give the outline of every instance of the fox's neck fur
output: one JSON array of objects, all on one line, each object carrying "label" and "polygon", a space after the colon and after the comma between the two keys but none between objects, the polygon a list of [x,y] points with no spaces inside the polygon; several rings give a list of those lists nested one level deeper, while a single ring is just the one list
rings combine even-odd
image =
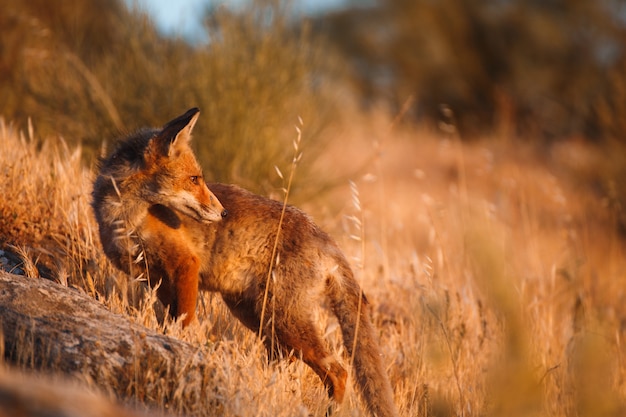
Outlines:
[{"label": "fox's neck fur", "polygon": [[[106,159],[101,160],[101,169],[94,185],[93,197],[97,220],[101,227],[101,233],[109,238],[103,241],[105,252],[113,259],[118,258],[124,270],[128,272],[130,268],[124,260],[138,255],[140,243],[141,226],[146,219],[151,202],[145,199],[136,197],[145,194],[146,184],[142,181],[137,181],[137,175],[144,167],[143,157],[151,137],[155,135],[158,131],[144,129],[137,132],[128,139],[120,143],[115,151]],[[108,225],[103,229],[102,225]]]}]

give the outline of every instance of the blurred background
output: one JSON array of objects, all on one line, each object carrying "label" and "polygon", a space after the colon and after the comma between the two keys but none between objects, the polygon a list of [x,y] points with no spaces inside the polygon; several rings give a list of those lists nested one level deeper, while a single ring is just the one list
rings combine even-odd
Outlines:
[{"label": "blurred background", "polygon": [[308,158],[314,159],[328,139],[324,132],[354,114],[343,110],[356,108],[360,114],[384,111],[403,125],[438,130],[441,123],[453,124],[462,141],[470,141],[486,137],[497,140],[516,140],[546,144],[571,138],[593,143],[624,143],[626,123],[626,3],[618,0],[502,0],[496,1],[450,0],[443,2],[423,0],[314,1],[242,0],[223,2],[204,0],[177,2],[177,9],[160,0],[73,0],[60,2],[0,0],[0,115],[25,129],[30,117],[40,137],[61,134],[68,143],[81,143],[89,155],[98,155],[104,141],[109,144],[122,133],[143,125],[158,126],[190,107],[199,106],[203,113],[196,133],[207,140],[196,145],[210,177],[223,181],[237,181],[260,192],[272,187],[263,180],[282,161],[289,163],[298,115],[304,120]]},{"label": "blurred background", "polygon": [[[0,0],[0,119],[0,206],[0,243],[25,245],[66,283],[108,297],[112,274],[98,246],[89,201],[96,157],[113,146],[116,139],[142,126],[159,126],[195,105],[202,109],[193,141],[208,179],[239,184],[258,193],[280,198],[294,155],[295,126],[301,128],[300,160],[288,200],[312,214],[323,228],[334,233],[367,291],[390,363],[389,371],[403,415],[514,416],[626,416],[626,0],[300,0],[164,1],[148,0]],[[270,415],[295,410],[292,371],[283,373],[285,383],[276,383],[274,367],[234,373],[244,363],[228,349],[214,361],[229,369],[228,390],[207,391],[207,403],[233,407],[223,416]],[[234,336],[229,321],[208,307],[204,322],[211,341]],[[326,411],[321,390],[310,402],[320,415]],[[139,314],[111,297],[113,308]],[[136,395],[135,387],[118,387],[124,395]],[[154,401],[169,408],[169,393]],[[263,390],[250,394],[242,386]],[[195,414],[215,413],[211,407]],[[266,395],[268,387],[281,395]]]}]

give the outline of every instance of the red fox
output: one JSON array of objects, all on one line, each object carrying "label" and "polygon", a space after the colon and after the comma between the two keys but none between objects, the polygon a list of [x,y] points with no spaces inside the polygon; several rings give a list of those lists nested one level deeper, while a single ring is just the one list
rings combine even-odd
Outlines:
[{"label": "red fox", "polygon": [[[149,283],[158,287],[157,296],[175,318],[183,316],[183,326],[194,320],[198,290],[219,292],[232,314],[251,330],[260,334],[271,358],[287,356],[292,352],[314,370],[323,382],[331,398],[340,404],[344,396],[347,373],[329,350],[314,319],[314,311],[326,303],[339,321],[346,350],[354,359],[355,380],[369,412],[378,417],[397,416],[390,383],[383,366],[375,329],[370,321],[370,307],[347,261],[336,243],[303,212],[293,206],[286,206],[280,232],[279,227],[283,204],[247,191],[234,185],[205,183],[201,169],[189,144],[191,133],[200,111],[195,108],[167,123],[162,129],[143,129],[121,141],[111,155],[101,161],[100,171],[94,185],[92,204],[99,227],[101,241],[105,252],[114,265],[127,273],[145,262]],[[260,324],[265,302],[269,312]],[[275,262],[270,262],[276,241]],[[272,278],[268,280],[270,265]]]}]

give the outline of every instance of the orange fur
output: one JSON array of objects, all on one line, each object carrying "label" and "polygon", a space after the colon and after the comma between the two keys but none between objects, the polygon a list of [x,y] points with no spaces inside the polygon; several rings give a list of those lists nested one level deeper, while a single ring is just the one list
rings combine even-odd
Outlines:
[{"label": "orange fur", "polygon": [[[314,319],[314,311],[326,303],[338,318],[347,352],[354,355],[355,380],[370,413],[380,417],[397,416],[390,384],[383,366],[375,330],[370,321],[370,307],[358,284],[346,259],[331,237],[315,225],[307,215],[295,207],[287,206],[279,232],[282,203],[253,194],[234,185],[194,183],[190,178],[198,175],[199,167],[187,142],[198,111],[194,109],[166,124],[163,129],[143,131],[126,139],[111,156],[104,161],[94,187],[93,203],[105,252],[118,267],[129,273],[140,248],[145,256],[150,284],[160,284],[157,295],[175,318],[185,314],[183,324],[187,326],[194,318],[198,290],[219,292],[231,312],[247,327],[262,336],[270,358],[289,357],[292,351],[315,371],[325,385],[330,396],[340,403],[344,397],[347,372],[330,352]],[[268,295],[267,305],[271,312],[261,323],[265,291]],[[275,241],[278,245],[275,261],[270,262]],[[267,278],[272,263],[272,280]],[[189,201],[190,194],[196,202]]]}]

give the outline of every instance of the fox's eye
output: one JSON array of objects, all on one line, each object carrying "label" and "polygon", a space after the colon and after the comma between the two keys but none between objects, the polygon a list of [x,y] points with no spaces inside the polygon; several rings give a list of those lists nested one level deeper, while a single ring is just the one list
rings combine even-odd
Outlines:
[{"label": "fox's eye", "polygon": [[190,179],[193,184],[197,185],[199,182],[199,177],[197,176],[191,176]]}]

